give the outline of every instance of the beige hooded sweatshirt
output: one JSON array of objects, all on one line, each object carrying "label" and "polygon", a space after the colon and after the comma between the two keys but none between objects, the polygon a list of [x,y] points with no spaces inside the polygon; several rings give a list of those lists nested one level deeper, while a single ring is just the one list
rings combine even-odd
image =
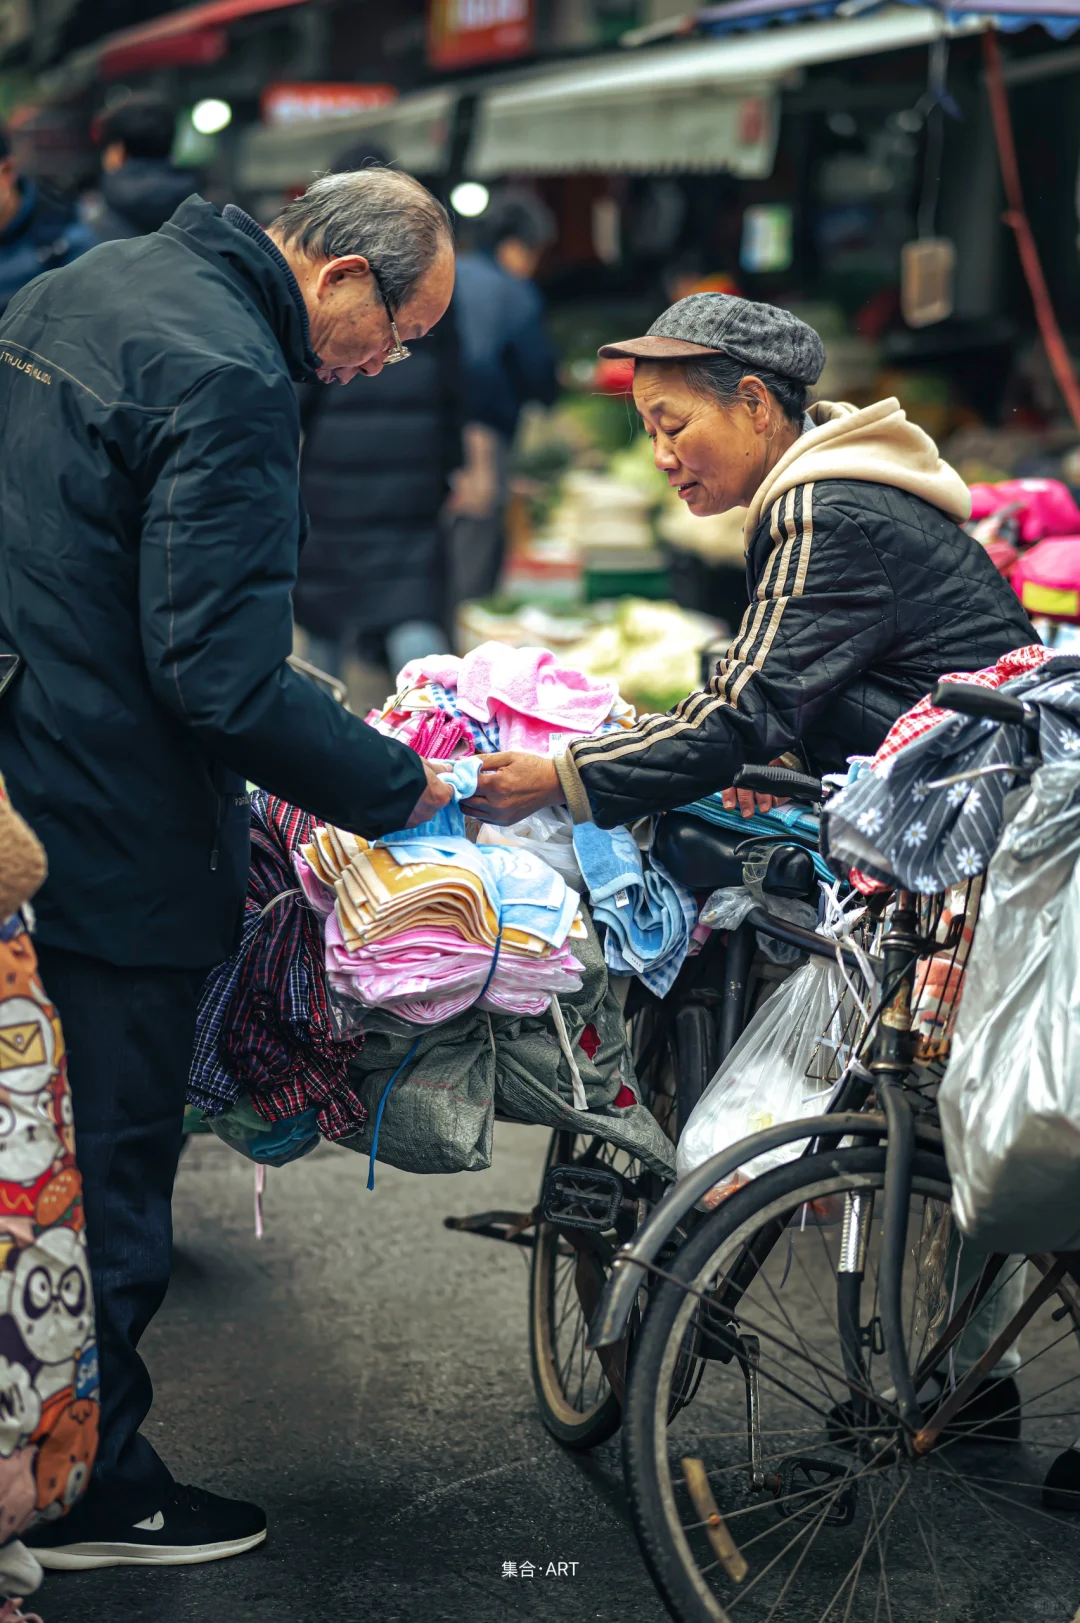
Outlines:
[{"label": "beige hooded sweatshirt", "polygon": [[971,505],[969,490],[955,470],[939,456],[936,445],[922,429],[908,420],[896,397],[891,397],[861,409],[846,403],[817,402],[809,407],[809,415],[816,427],[803,433],[768,474],[749,505],[744,525],[744,536],[748,544],[765,513],[781,495],[800,484],[828,480],[855,480],[896,486],[938,507],[959,524],[970,517]]}]

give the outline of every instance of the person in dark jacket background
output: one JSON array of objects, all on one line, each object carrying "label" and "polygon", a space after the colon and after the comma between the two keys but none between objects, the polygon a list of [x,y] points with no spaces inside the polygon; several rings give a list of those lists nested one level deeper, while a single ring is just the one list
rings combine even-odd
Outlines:
[{"label": "person in dark jacket background", "polygon": [[128,1562],[185,1563],[235,1554],[266,1536],[260,1509],[177,1484],[139,1428],[151,1404],[151,1383],[136,1346],[166,1293],[171,1263],[171,1205],[199,990],[208,970],[235,950],[249,868],[249,780],[325,820],[370,837],[428,818],[451,797],[449,789],[414,752],[368,728],[288,664],[293,632],[291,599],[304,525],[297,473],[300,427],[295,385],[372,376],[443,316],[453,288],[453,242],[445,210],[410,176],[377,172],[320,179],[265,232],[241,210],[189,198],[156,234],[108,244],[22,290],[0,324],[0,652],[21,662],[0,703],[0,765],[13,803],[43,841],[51,872],[37,899],[38,961],[64,1023],[96,1309],[102,1405],[100,1446],[88,1493],[69,1515],[25,1535],[44,1565],[73,1568]]},{"label": "person in dark jacket background", "polygon": [[[314,385],[300,404],[304,435],[301,463],[301,487],[311,526],[301,560],[294,604],[297,621],[307,634],[306,656],[321,669],[340,677],[347,657],[357,653],[396,672],[411,659],[449,650],[444,630],[445,577],[440,520],[453,472],[463,463],[461,354],[452,311],[413,350],[410,365],[386,368],[362,388],[331,392]],[[338,157],[335,173],[387,166],[387,155],[376,147],[352,147]]]},{"label": "person in dark jacket background", "polygon": [[545,327],[542,296],[532,280],[544,249],[555,233],[554,221],[545,206],[531,194],[509,189],[494,195],[475,227],[476,250],[459,254],[454,306],[460,332],[466,379],[466,465],[450,500],[450,589],[453,602],[485,596],[495,588],[502,562],[510,451],[524,404],[531,401],[550,406],[558,395],[555,352]]},{"label": "person in dark jacket background", "polygon": [[133,95],[98,117],[94,130],[101,153],[100,205],[90,219],[98,240],[115,240],[143,235],[161,227],[183,200],[197,190],[196,178],[191,170],[174,167],[170,160],[175,138],[176,114],[171,105],[160,97],[149,93]]},{"label": "person in dark jacket background", "polygon": [[94,244],[96,238],[70,206],[56,199],[44,196],[33,180],[19,174],[8,133],[0,125],[0,316],[16,292],[44,271],[70,263]]}]

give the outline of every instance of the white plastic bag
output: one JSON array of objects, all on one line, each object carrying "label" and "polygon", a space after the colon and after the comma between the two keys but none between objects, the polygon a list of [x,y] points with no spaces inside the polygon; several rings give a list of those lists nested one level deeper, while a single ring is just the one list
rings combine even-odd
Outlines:
[{"label": "white plastic bag", "polygon": [[1080,763],[1065,761],[1040,768],[989,864],[948,1066],[940,1089],[939,1107],[947,1159],[953,1180],[953,1211],[962,1233],[986,1249],[1010,1253],[1073,1250],[1080,1242]]},{"label": "white plastic bag", "polygon": [[515,824],[504,826],[482,824],[478,834],[478,843],[494,844],[527,849],[560,874],[570,888],[582,895],[585,889],[573,846],[573,823],[569,812],[564,807],[548,807]]},{"label": "white plastic bag", "polygon": [[[711,1157],[750,1134],[784,1123],[823,1113],[863,1028],[863,1020],[837,965],[814,958],[789,977],[758,1011],[693,1109],[677,1146],[677,1178],[684,1178]],[[701,1204],[710,1209],[747,1180],[796,1158],[808,1142],[802,1139],[759,1156],[710,1190]]]}]

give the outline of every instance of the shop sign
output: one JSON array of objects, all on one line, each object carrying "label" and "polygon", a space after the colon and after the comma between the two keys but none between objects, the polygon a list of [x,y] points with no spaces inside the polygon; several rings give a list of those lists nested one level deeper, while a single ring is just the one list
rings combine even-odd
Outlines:
[{"label": "shop sign", "polygon": [[457,68],[520,56],[533,50],[535,32],[534,0],[428,0],[427,52],[429,64],[437,68]]},{"label": "shop sign", "polygon": [[345,117],[395,102],[399,93],[393,85],[379,83],[368,84],[300,82],[280,82],[266,86],[260,101],[263,122],[273,127],[285,127],[300,123]]}]

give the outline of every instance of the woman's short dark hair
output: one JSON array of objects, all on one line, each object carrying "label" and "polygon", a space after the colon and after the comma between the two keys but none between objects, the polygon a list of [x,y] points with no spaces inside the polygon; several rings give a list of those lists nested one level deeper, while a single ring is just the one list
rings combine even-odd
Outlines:
[{"label": "woman's short dark hair", "polygon": [[170,156],[175,139],[176,113],[172,105],[161,96],[149,92],[133,94],[101,116],[98,126],[98,143],[102,148],[119,141],[123,144],[129,158],[162,161]]},{"label": "woman's short dark hair", "polygon": [[749,366],[726,355],[712,356],[685,362],[684,373],[687,384],[693,392],[726,407],[733,406],[740,397],[740,382],[747,376],[757,377],[778,403],[789,421],[800,424],[808,402],[809,390],[805,384],[765,368]]}]

